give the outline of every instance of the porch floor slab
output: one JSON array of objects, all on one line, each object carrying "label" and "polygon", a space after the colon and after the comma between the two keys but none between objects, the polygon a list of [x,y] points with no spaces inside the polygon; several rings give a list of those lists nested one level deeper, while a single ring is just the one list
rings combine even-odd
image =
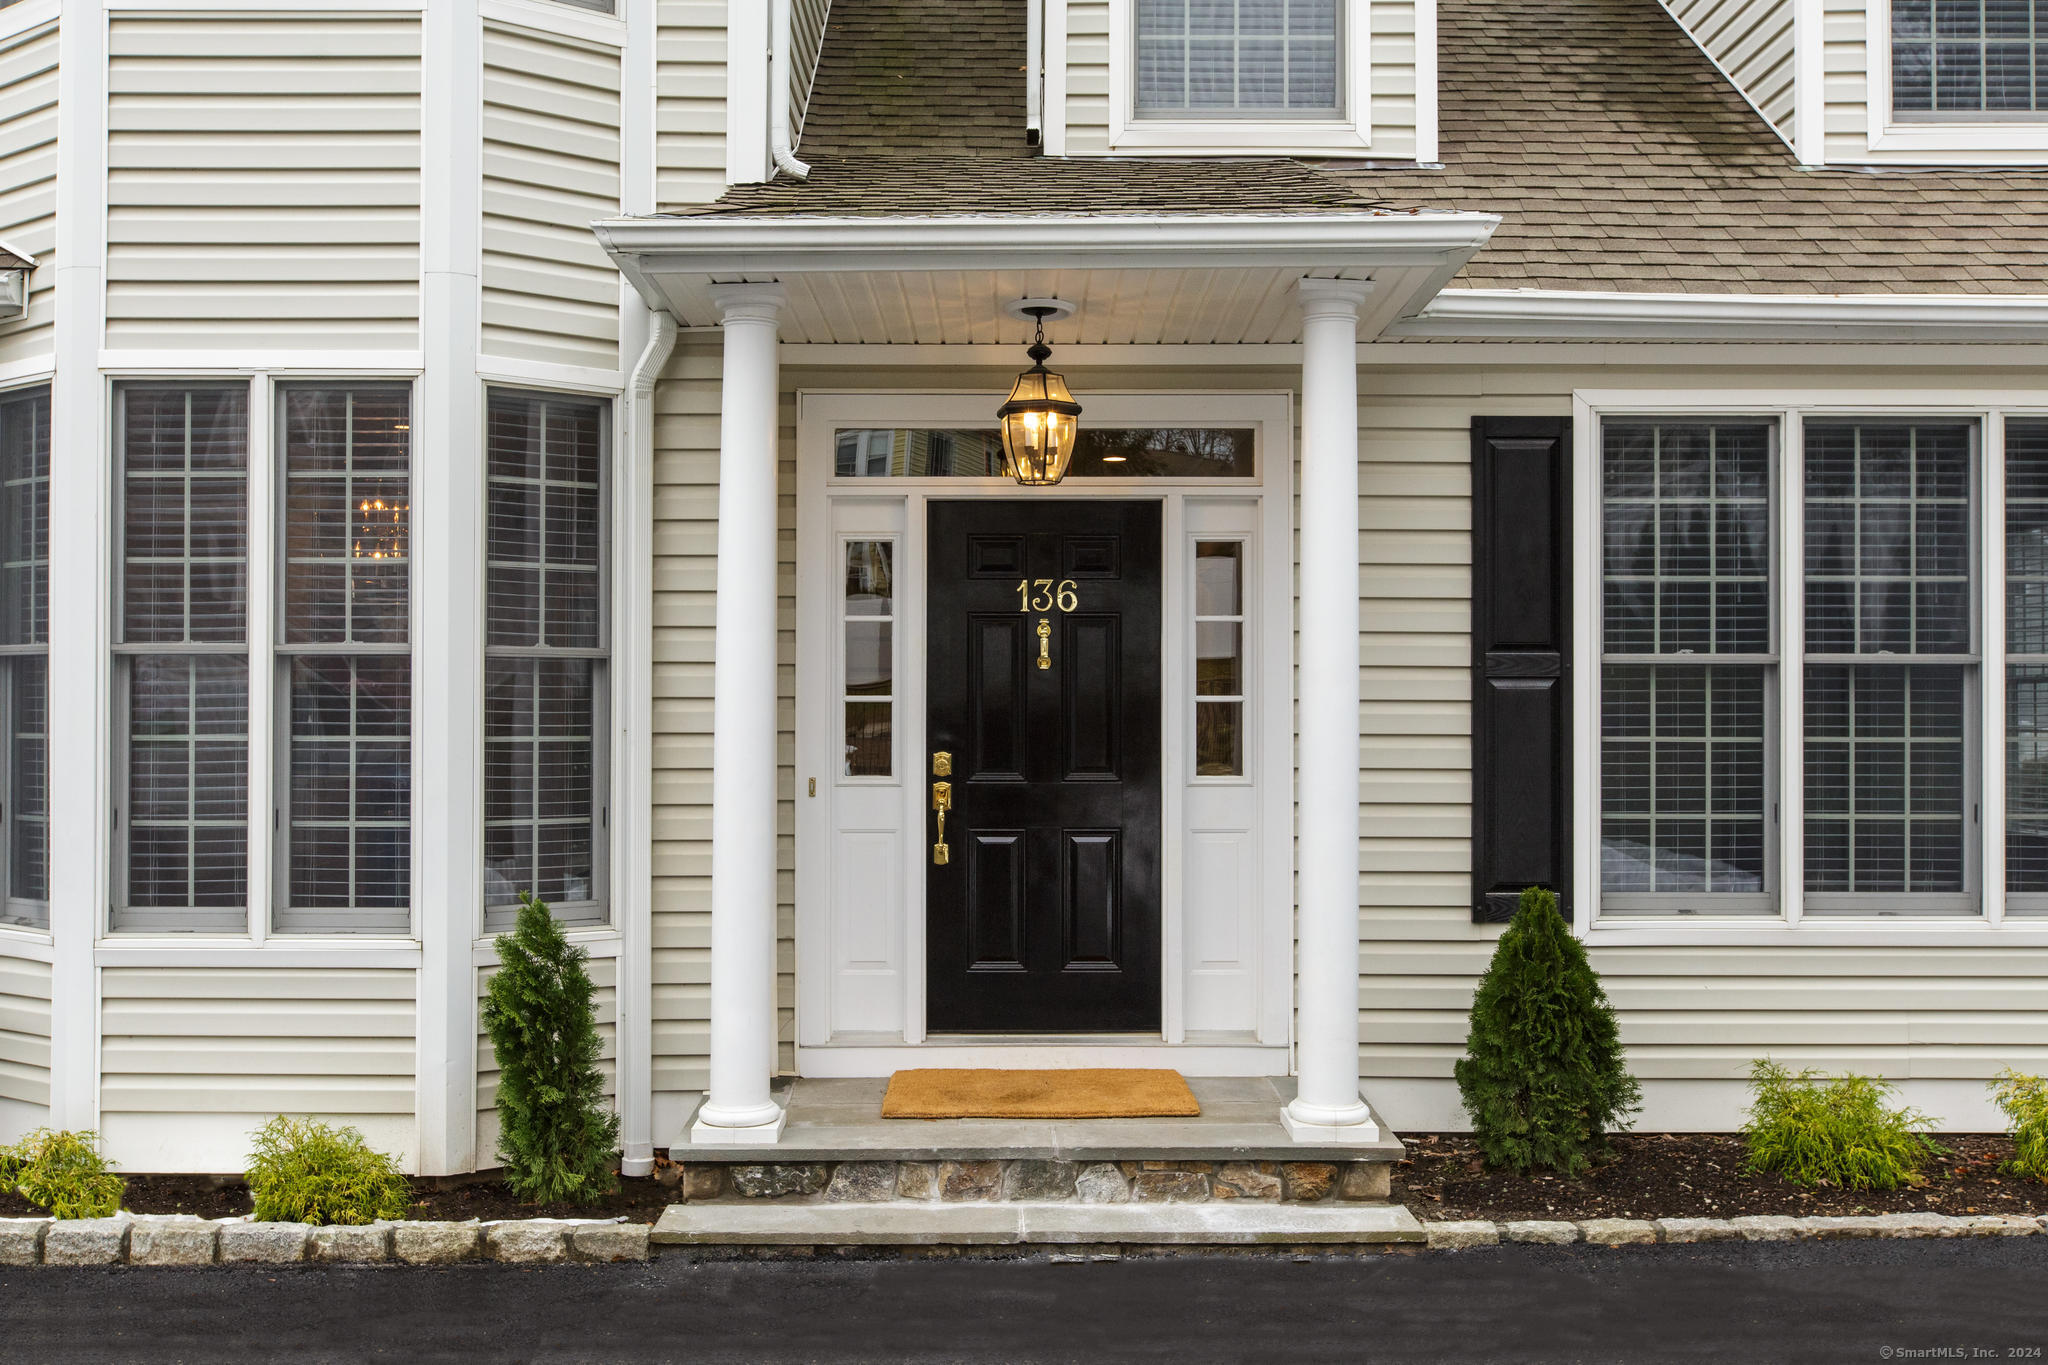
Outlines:
[{"label": "porch floor slab", "polygon": [[1281,1121],[1280,1111],[1296,1092],[1292,1078],[1239,1077],[1187,1078],[1202,1111],[1200,1116],[1057,1120],[955,1119],[884,1119],[880,1112],[888,1078],[786,1080],[778,1083],[776,1098],[787,1107],[787,1125],[774,1145],[727,1145],[690,1142],[688,1122],[669,1152],[676,1161],[792,1163],[847,1160],[1101,1160],[1224,1161],[1238,1160],[1371,1162],[1400,1160],[1405,1150],[1378,1112],[1372,1114],[1381,1138],[1371,1143],[1294,1142]]},{"label": "porch floor slab", "polygon": [[1418,1243],[1427,1240],[1424,1228],[1404,1206],[1387,1204],[1298,1205],[1265,1203],[1091,1205],[1074,1203],[890,1204],[885,1205],[711,1203],[668,1206],[650,1235],[654,1243],[676,1245],[1272,1245]]}]

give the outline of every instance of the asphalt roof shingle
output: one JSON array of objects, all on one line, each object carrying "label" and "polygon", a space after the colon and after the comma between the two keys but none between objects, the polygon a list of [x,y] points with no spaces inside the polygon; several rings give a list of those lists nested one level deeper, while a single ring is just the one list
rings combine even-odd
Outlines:
[{"label": "asphalt roof shingle", "polygon": [[972,213],[1369,212],[1379,205],[1501,213],[1504,224],[1454,283],[1466,287],[1729,293],[2048,293],[2048,169],[1807,170],[1654,0],[1440,0],[1441,169],[1282,159],[1040,158],[1024,141],[1024,6],[1016,0],[835,0],[799,152],[815,167],[809,180],[735,186],[718,203],[684,208],[682,214],[926,215]]}]

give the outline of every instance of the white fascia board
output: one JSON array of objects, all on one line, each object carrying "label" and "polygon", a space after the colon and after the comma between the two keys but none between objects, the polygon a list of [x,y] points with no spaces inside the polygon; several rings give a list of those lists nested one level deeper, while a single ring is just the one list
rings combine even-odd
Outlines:
[{"label": "white fascia board", "polygon": [[1758,340],[1813,339],[1911,341],[2048,339],[2048,295],[1761,295],[1445,289],[1418,316],[1388,328],[1389,336],[1440,339],[1693,339]]},{"label": "white fascia board", "polygon": [[1448,212],[1415,214],[954,216],[932,217],[718,216],[610,219],[592,225],[601,243],[651,304],[667,305],[655,277],[682,274],[733,280],[812,272],[1073,269],[1192,269],[1299,265],[1307,271],[1431,266],[1446,280],[1484,245],[1501,220],[1494,214]]}]

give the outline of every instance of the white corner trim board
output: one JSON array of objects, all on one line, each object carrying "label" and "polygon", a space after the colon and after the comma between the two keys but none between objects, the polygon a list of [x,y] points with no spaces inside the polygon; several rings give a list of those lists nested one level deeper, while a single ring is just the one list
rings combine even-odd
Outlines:
[{"label": "white corner trim board", "polygon": [[1917,340],[2024,340],[2048,338],[2048,295],[1760,295],[1526,290],[1444,289],[1416,317],[1390,325],[1388,336],[1438,339],[1541,338],[1758,339]]}]

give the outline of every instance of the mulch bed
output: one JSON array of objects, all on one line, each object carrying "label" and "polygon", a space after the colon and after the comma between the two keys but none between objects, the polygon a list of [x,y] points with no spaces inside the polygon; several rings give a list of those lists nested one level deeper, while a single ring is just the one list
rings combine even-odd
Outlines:
[{"label": "mulch bed", "polygon": [[[414,1201],[406,1216],[411,1220],[446,1221],[539,1218],[625,1218],[628,1222],[652,1224],[676,1197],[676,1191],[651,1179],[621,1179],[617,1193],[598,1204],[523,1204],[500,1181],[486,1177],[413,1180]],[[193,1214],[209,1218],[239,1216],[252,1212],[251,1197],[238,1179],[201,1176],[128,1175],[123,1207],[135,1214]],[[35,1217],[47,1212],[10,1192],[0,1194],[0,1217]]]},{"label": "mulch bed", "polygon": [[1391,1197],[1423,1220],[1480,1220],[1845,1215],[1925,1212],[1948,1214],[2048,1214],[2048,1183],[2001,1174],[1998,1167],[2013,1155],[2013,1143],[2007,1135],[1933,1134],[1946,1153],[1927,1167],[1925,1184],[1889,1192],[1802,1187],[1775,1175],[1744,1175],[1745,1144],[1737,1134],[1635,1134],[1613,1138],[1614,1157],[1577,1180],[1547,1173],[1525,1177],[1486,1170],[1471,1138],[1457,1135],[1402,1136],[1410,1154],[1393,1171]]}]

